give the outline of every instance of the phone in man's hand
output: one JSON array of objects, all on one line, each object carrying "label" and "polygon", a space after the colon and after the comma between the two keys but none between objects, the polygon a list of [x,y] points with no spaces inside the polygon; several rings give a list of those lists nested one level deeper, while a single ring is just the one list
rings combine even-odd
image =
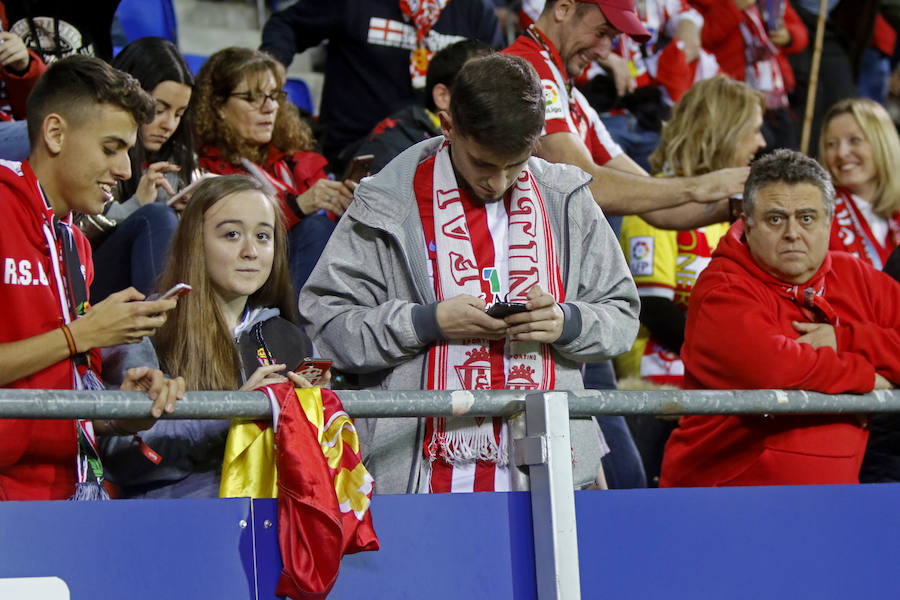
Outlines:
[{"label": "phone in man's hand", "polygon": [[501,319],[511,315],[528,311],[526,303],[518,302],[494,302],[486,311],[487,315],[496,318]]},{"label": "phone in man's hand", "polygon": [[181,282],[176,284],[171,288],[161,295],[157,294],[152,294],[144,300],[148,301],[162,300],[172,298],[179,299],[191,291],[192,287],[184,282]]}]

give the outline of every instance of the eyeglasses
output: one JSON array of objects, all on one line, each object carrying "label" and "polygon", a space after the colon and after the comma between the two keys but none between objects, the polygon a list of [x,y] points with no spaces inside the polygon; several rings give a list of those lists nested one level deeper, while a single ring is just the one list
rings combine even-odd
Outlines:
[{"label": "eyeglasses", "polygon": [[281,89],[268,94],[264,94],[258,91],[254,92],[249,91],[229,94],[229,97],[236,97],[242,99],[253,107],[258,109],[263,107],[266,101],[270,100],[278,104],[284,102],[287,97],[287,93]]}]

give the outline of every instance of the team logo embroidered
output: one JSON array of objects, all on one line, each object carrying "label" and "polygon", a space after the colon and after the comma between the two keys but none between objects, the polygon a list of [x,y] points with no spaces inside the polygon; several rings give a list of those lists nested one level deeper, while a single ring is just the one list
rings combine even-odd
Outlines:
[{"label": "team logo embroidered", "polygon": [[650,236],[637,236],[629,238],[629,266],[633,276],[643,276],[652,275],[653,271],[653,263],[654,239]]},{"label": "team logo embroidered", "polygon": [[499,273],[496,268],[486,268],[482,270],[482,279],[489,283],[493,302],[498,302],[502,300],[499,295],[501,290],[499,277]]},{"label": "team logo embroidered", "polygon": [[536,369],[524,364],[511,366],[510,374],[507,380],[506,388],[516,390],[534,390],[538,388],[538,383],[534,381],[533,376]]},{"label": "team logo embroidered", "polygon": [[565,117],[565,108],[562,103],[558,87],[553,81],[544,79],[541,82],[545,104],[545,120],[547,120]]},{"label": "team logo embroidered", "polygon": [[454,367],[463,389],[470,390],[482,390],[490,389],[490,356],[488,348],[481,346],[465,353],[469,357],[461,364]]}]

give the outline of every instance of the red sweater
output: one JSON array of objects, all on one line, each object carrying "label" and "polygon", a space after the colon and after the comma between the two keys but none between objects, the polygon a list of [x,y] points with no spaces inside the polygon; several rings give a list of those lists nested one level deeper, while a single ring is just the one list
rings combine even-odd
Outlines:
[{"label": "red sweater", "polygon": [[[900,380],[900,284],[846,253],[829,252],[822,266],[809,282],[798,287],[819,289],[838,317],[836,333],[838,351],[796,342],[798,335],[790,322],[811,320],[787,292],[792,287],[767,274],[754,263],[736,225],[722,239],[708,268],[701,274],[691,296],[682,356],[686,367],[686,387],[705,389],[796,389],[830,393],[866,393],[873,389],[875,371],[894,383]],[[845,483],[856,483],[868,433],[857,416],[780,415],[769,418],[754,416],[684,416],[666,446],[660,486],[692,486]]]},{"label": "red sweater", "polygon": [[[269,154],[264,164],[260,165],[263,171],[273,179],[273,185],[279,190],[278,199],[284,214],[286,228],[289,229],[299,222],[300,218],[295,211],[297,196],[307,191],[316,181],[326,178],[325,167],[328,161],[322,156],[314,152],[297,152],[290,156],[270,144]],[[201,150],[199,160],[200,168],[215,174],[248,174],[240,165],[234,165],[227,161],[219,149],[207,146]]]},{"label": "red sweater", "polygon": [[[689,0],[690,4],[696,8],[704,17],[704,25],[702,31],[702,47],[715,55],[722,72],[739,81],[744,81],[746,73],[746,59],[744,51],[744,42],[739,27],[744,18],[743,13],[732,0]],[[805,49],[809,42],[808,31],[790,4],[785,0],[786,4],[784,23],[791,36],[791,42],[787,47],[781,48],[777,58],[786,91],[791,92],[795,86],[795,77],[785,55],[795,54]]]},{"label": "red sweater", "polygon": [[[42,230],[45,217],[49,213],[37,191],[34,175],[27,161],[21,164],[21,173],[7,168],[19,163],[7,163],[0,167],[0,212],[3,216],[3,233],[0,237],[0,257],[3,273],[0,283],[0,306],[4,306],[4,318],[0,320],[0,343],[22,340],[60,327],[63,317],[47,243]],[[11,420],[0,420],[0,500],[66,499],[73,493],[75,481],[76,439],[75,423],[70,420]],[[71,360],[64,360],[5,386],[11,388],[42,389],[71,389],[73,385],[73,365]],[[90,246],[79,230],[72,227],[88,288],[94,278]]]}]

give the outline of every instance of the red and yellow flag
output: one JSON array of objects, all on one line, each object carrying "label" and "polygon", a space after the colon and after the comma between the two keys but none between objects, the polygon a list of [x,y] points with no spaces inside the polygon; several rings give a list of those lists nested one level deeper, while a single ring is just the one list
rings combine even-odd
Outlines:
[{"label": "red and yellow flag", "polygon": [[294,598],[324,598],[335,584],[342,555],[369,550],[377,550],[379,546],[369,509],[374,482],[361,460],[358,436],[352,421],[334,391],[318,388],[294,389],[290,383],[268,386],[265,391],[279,401],[280,411],[276,432],[272,431],[271,423],[237,421],[233,423],[227,440],[220,492],[221,497],[278,497],[279,540],[284,567],[276,593]]}]

